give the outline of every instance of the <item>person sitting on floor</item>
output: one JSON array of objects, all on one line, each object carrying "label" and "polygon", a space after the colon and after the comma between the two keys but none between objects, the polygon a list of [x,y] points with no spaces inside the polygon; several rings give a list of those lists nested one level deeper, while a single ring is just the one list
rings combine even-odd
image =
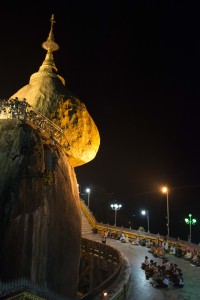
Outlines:
[{"label": "person sitting on floor", "polygon": [[196,263],[198,260],[198,253],[195,249],[193,257],[191,259],[191,263],[195,265],[196,265]]},{"label": "person sitting on floor", "polygon": [[169,247],[167,239],[164,243],[163,241],[162,247],[163,249],[167,254],[169,251]]},{"label": "person sitting on floor", "polygon": [[101,234],[101,239],[103,244],[106,244],[106,236],[107,238],[106,232],[104,229]]},{"label": "person sitting on floor", "polygon": [[149,253],[153,253],[155,248],[157,247],[155,245],[151,245],[150,250],[148,250]]},{"label": "person sitting on floor", "polygon": [[179,258],[181,258],[183,256],[183,252],[180,246],[177,248],[176,247],[176,251],[175,256]]},{"label": "person sitting on floor", "polygon": [[122,233],[120,236],[119,240],[122,241],[126,240],[125,239],[125,235]]},{"label": "person sitting on floor", "polygon": [[200,265],[200,256],[199,255],[195,255],[192,259],[191,262],[192,264],[199,267]]},{"label": "person sitting on floor", "polygon": [[142,262],[141,267],[144,271],[145,269],[149,264],[149,261],[148,256],[145,256],[144,262]]},{"label": "person sitting on floor", "polygon": [[190,249],[188,249],[184,257],[186,260],[191,260],[192,258],[192,251],[191,253]]},{"label": "person sitting on floor", "polygon": [[150,260],[150,264],[146,266],[145,271],[146,278],[147,280],[151,277],[152,277],[154,271],[153,260]]},{"label": "person sitting on floor", "polygon": [[137,236],[136,239],[132,241],[132,244],[135,245],[139,245],[139,238]]},{"label": "person sitting on floor", "polygon": [[172,245],[171,246],[169,252],[170,254],[175,255],[176,253],[176,245],[174,244]]},{"label": "person sitting on floor", "polygon": [[164,276],[157,280],[156,281],[156,282],[153,286],[157,288],[167,288],[169,284],[169,280],[168,275],[164,275]]},{"label": "person sitting on floor", "polygon": [[126,233],[125,238],[122,242],[124,243],[128,243],[129,241],[128,235]]},{"label": "person sitting on floor", "polygon": [[180,271],[173,283],[173,286],[176,287],[183,288],[184,287],[184,283],[183,276],[182,272]]},{"label": "person sitting on floor", "polygon": [[161,280],[162,276],[162,273],[161,266],[158,266],[157,269],[154,269],[154,273],[152,275],[152,279],[148,282],[151,282],[149,283],[153,285],[153,286],[157,284],[157,281]]}]

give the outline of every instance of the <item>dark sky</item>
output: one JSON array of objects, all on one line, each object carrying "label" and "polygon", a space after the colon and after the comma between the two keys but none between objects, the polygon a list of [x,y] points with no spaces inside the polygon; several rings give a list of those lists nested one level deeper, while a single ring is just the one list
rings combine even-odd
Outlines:
[{"label": "dark sky", "polygon": [[59,72],[65,79],[69,88],[85,103],[99,130],[101,138],[101,145],[95,160],[76,169],[77,178],[82,190],[95,185],[103,186],[108,192],[113,194],[113,200],[124,205],[120,213],[132,221],[134,215],[138,215],[142,207],[148,209],[153,230],[159,231],[158,223],[165,223],[166,207],[166,200],[159,189],[165,183],[170,187],[169,196],[171,227],[180,228],[178,233],[174,231],[175,236],[189,230],[183,220],[190,212],[199,222],[194,229],[195,238],[199,243],[200,217],[200,143],[199,139],[200,125],[199,109],[200,105],[200,90],[199,85],[200,75],[200,29],[199,6],[189,1],[116,1],[95,1],[57,0],[55,1],[43,1],[39,4],[32,1],[13,1],[0,5],[1,13],[0,98],[6,98],[28,83],[30,75],[37,71],[45,56],[45,52],[41,47],[41,43],[46,40],[49,32],[51,13],[55,14],[56,24],[54,30],[55,41],[60,45],[60,49],[54,56]]}]

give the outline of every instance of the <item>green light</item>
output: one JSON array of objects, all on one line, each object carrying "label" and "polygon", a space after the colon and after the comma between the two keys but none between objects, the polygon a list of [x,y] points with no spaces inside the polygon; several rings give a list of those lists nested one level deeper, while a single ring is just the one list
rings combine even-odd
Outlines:
[{"label": "green light", "polygon": [[192,215],[193,214],[189,214],[189,218],[190,219],[186,218],[185,219],[186,224],[190,224],[195,225],[197,221],[196,219],[191,219]]},{"label": "green light", "polygon": [[189,214],[189,218],[190,219],[186,218],[185,219],[186,224],[189,224],[190,228],[190,234],[188,240],[191,244],[191,225],[195,225],[197,221],[196,219],[192,219],[192,214]]}]

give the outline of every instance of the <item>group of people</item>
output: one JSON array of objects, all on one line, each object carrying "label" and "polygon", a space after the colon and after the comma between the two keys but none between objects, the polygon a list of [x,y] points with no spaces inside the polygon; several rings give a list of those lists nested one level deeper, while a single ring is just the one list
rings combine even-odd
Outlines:
[{"label": "group of people", "polygon": [[184,256],[184,260],[185,259],[191,262],[191,264],[196,266],[199,267],[200,267],[200,256],[199,256],[197,251],[194,251],[192,254],[192,252],[189,248]]},{"label": "group of people", "polygon": [[119,240],[123,243],[127,243],[129,242],[129,238],[128,235],[127,235],[123,233],[116,233],[115,231],[103,230],[101,234],[102,243],[106,243],[106,238],[112,238],[118,240]]},{"label": "group of people", "polygon": [[[123,243],[127,243],[129,242],[133,245],[140,245],[145,246],[149,248],[148,252],[152,254],[155,258],[160,258],[165,259],[165,254],[168,253],[175,256],[184,258],[185,259],[189,261],[194,265],[200,267],[200,256],[199,256],[197,251],[192,252],[189,248],[185,253],[179,246],[175,244],[169,244],[166,237],[162,242],[162,244],[158,245],[153,241],[148,241],[145,239],[139,239],[138,235],[134,240],[130,241],[128,235],[126,234],[108,230],[103,230],[101,234],[101,237],[102,243],[106,244],[106,239],[108,238],[112,238],[120,241]],[[167,279],[164,280],[167,281]]]},{"label": "group of people", "polygon": [[[180,258],[182,257],[190,259],[192,254],[189,249],[189,251],[186,251],[190,253],[185,253],[181,248],[179,245],[173,244],[169,245],[167,239],[164,239],[162,243],[158,245],[154,242],[151,242],[147,247],[151,249],[147,252],[153,253],[151,254],[155,257],[164,258],[166,252],[167,253],[168,253],[175,256]],[[184,255],[187,254],[186,256]]]},{"label": "group of people", "polygon": [[163,258],[162,262],[159,266],[157,262],[153,260],[149,260],[149,259],[146,255],[145,258],[141,265],[141,267],[144,271],[146,275],[146,279],[149,280],[153,287],[158,288],[167,288],[170,282],[174,287],[182,288],[184,285],[183,275],[182,270],[178,268],[177,264],[170,263],[167,258]]}]

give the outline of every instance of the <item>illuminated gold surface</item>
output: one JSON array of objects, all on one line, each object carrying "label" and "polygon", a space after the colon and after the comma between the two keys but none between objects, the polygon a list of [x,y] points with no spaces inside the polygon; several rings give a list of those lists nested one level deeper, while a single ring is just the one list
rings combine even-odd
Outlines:
[{"label": "illuminated gold surface", "polygon": [[70,162],[71,166],[76,167],[91,161],[96,156],[100,143],[100,138],[98,130],[92,118],[88,112],[85,105],[77,98],[73,97],[65,86],[65,80],[56,72],[58,71],[55,64],[52,52],[58,50],[59,46],[54,41],[53,30],[54,18],[52,15],[51,22],[51,29],[47,41],[41,45],[47,50],[46,57],[38,71],[31,76],[29,83],[10,97],[13,98],[18,97],[19,101],[26,97],[27,102],[38,110],[62,129],[64,133],[64,139],[62,140],[62,144]]}]

